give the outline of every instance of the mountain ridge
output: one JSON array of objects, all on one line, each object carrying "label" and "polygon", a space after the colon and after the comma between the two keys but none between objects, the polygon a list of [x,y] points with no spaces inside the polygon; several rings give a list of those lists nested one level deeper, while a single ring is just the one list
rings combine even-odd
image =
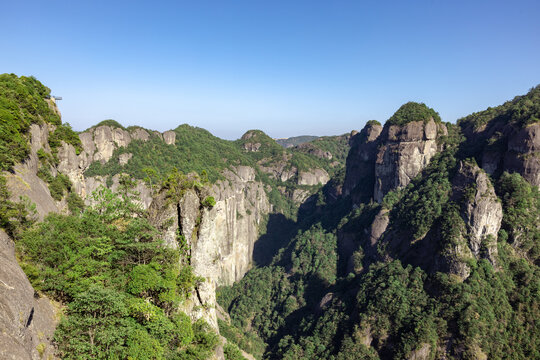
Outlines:
[{"label": "mountain ridge", "polygon": [[[235,358],[239,347],[258,358],[315,358],[346,359],[361,356],[374,359],[501,358],[511,350],[517,359],[537,357],[540,340],[534,325],[539,313],[538,284],[540,244],[540,197],[537,185],[540,105],[537,88],[496,108],[467,116],[455,125],[434,118],[434,110],[422,104],[406,104],[395,113],[406,121],[369,122],[360,132],[316,139],[286,150],[260,130],[249,130],[237,141],[222,140],[201,129],[184,124],[164,134],[139,127],[126,127],[108,120],[77,134],[67,125],[52,124],[33,116],[28,129],[21,133],[28,145],[28,156],[0,178],[0,193],[3,197],[2,226],[8,233],[7,246],[16,241],[22,266],[35,287],[54,297],[67,291],[68,316],[58,328],[57,344],[69,359],[67,338],[75,343],[87,336],[65,327],[74,319],[86,319],[78,307],[81,301],[69,286],[88,286],[78,282],[55,285],[47,275],[52,270],[33,253],[37,241],[46,254],[52,254],[37,235],[40,231],[51,240],[59,236],[57,227],[112,215],[113,223],[81,233],[94,246],[118,246],[92,233],[107,230],[110,238],[128,241],[135,218],[156,238],[145,245],[150,248],[161,241],[180,255],[172,268],[168,262],[135,265],[126,276],[127,289],[117,284],[80,292],[86,296],[118,294],[120,299],[129,299],[129,315],[111,314],[113,321],[136,321],[114,349],[120,353],[140,351],[146,354],[199,354],[197,358]],[[40,343],[23,342],[19,335],[31,316],[41,317],[44,310],[24,301],[25,321],[0,339],[14,341],[29,360],[54,351],[50,328]],[[156,327],[133,308],[143,294],[162,325]],[[194,278],[177,278],[175,286],[167,280],[167,271],[193,271]],[[176,316],[166,299],[175,299],[188,320]],[[136,276],[154,276],[157,281],[135,283]],[[174,338],[156,330],[161,326],[173,328]],[[24,333],[35,339],[39,330],[35,324]],[[105,204],[103,196],[119,199],[94,213]],[[18,295],[0,300],[13,307]],[[220,342],[211,332],[223,334],[228,340]],[[203,329],[196,319],[204,319],[211,327]],[[109,259],[103,263],[115,269],[116,263]],[[152,290],[141,284],[161,284]]]}]

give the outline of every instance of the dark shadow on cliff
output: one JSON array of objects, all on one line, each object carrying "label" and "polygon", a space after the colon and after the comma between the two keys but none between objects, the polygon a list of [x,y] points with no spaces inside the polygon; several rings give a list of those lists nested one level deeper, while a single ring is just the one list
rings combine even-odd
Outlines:
[{"label": "dark shadow on cliff", "polygon": [[261,235],[254,245],[253,256],[253,260],[255,265],[260,267],[269,265],[273,258],[281,248],[285,247],[296,233],[297,225],[293,220],[287,218],[282,214],[274,213],[269,215],[268,221],[265,234]]}]

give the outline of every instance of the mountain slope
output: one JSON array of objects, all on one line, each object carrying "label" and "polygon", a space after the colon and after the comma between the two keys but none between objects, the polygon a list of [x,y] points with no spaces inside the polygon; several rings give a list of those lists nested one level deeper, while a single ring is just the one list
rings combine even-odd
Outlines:
[{"label": "mountain slope", "polygon": [[[405,359],[459,358],[473,359],[504,358],[511,353],[513,358],[526,359],[539,357],[540,335],[536,319],[540,313],[537,250],[540,243],[540,207],[538,186],[535,181],[538,171],[530,162],[536,151],[537,107],[539,103],[536,87],[530,93],[491,111],[492,117],[484,118],[484,127],[470,129],[471,118],[460,119],[459,126],[440,123],[434,111],[421,104],[406,104],[383,126],[371,121],[352,141],[340,198],[328,195],[338,193],[328,186],[320,191],[318,205],[301,213],[297,223],[288,234],[285,246],[268,266],[254,269],[232,287],[221,289],[218,301],[229,311],[233,326],[252,337],[258,337],[266,343],[264,358]],[[504,130],[496,135],[504,146],[496,148],[502,160],[491,178],[477,163],[489,166],[489,161],[483,161],[489,153],[494,126]],[[524,132],[527,139],[518,150],[516,136],[523,138]],[[520,160],[523,166],[509,166]]]},{"label": "mountain slope", "polygon": [[[239,358],[239,346],[257,358],[312,359],[443,359],[540,358],[539,306],[540,194],[538,189],[539,113],[538,87],[502,106],[468,116],[456,124],[442,123],[436,112],[422,103],[406,103],[383,125],[371,120],[360,133],[317,139],[286,150],[260,130],[249,130],[237,142],[218,139],[205,130],[185,125],[163,133],[106,120],[77,135],[63,123],[47,89],[33,78],[2,75],[7,96],[2,109],[12,115],[1,130],[16,135],[1,137],[4,149],[13,146],[21,151],[7,162],[0,181],[2,241],[2,281],[9,291],[0,294],[3,312],[0,318],[8,326],[0,341],[29,359],[53,353],[51,322],[44,293],[65,304],[64,316],[56,330],[55,343],[62,357],[177,358]],[[14,239],[19,262],[29,278],[25,278],[12,250]],[[49,326],[43,339],[39,335],[44,322]],[[229,339],[226,345],[217,338],[217,332]],[[19,321],[12,321],[11,314],[20,313]],[[11,292],[15,280],[22,287]],[[33,291],[42,295],[32,300]]]}]

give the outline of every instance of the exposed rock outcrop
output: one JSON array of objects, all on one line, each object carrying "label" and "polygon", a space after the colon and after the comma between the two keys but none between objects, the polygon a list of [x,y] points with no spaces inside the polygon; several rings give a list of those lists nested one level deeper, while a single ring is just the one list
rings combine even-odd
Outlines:
[{"label": "exposed rock outcrop", "polygon": [[350,140],[351,144],[351,148],[348,155],[346,165],[346,174],[342,191],[345,196],[349,195],[353,195],[353,201],[357,203],[368,200],[373,196],[375,169],[375,163],[379,137],[383,128],[378,122],[369,122],[360,133],[356,133]]},{"label": "exposed rock outcrop", "polygon": [[[197,289],[196,296],[192,296],[192,303],[186,305],[186,311],[196,318],[202,317],[217,330],[215,289],[217,285],[229,285],[240,279],[250,269],[254,243],[258,237],[258,226],[271,208],[262,184],[255,181],[255,170],[249,167],[239,166],[232,171],[225,171],[226,181],[220,181],[198,194],[193,190],[187,191],[179,204],[172,204],[167,201],[164,194],[157,196],[149,208],[152,221],[162,230],[167,244],[175,247],[177,228],[188,242],[191,249],[191,264],[196,275],[206,279]],[[207,196],[215,196],[216,204],[211,208],[201,206],[201,200]]]},{"label": "exposed rock outcrop", "polygon": [[54,347],[51,342],[57,321],[54,308],[48,299],[36,295],[29,281],[16,260],[13,242],[4,231],[0,230],[0,355],[1,359],[25,360],[30,359],[54,359]]},{"label": "exposed rock outcrop", "polygon": [[530,183],[540,188],[540,123],[536,123],[522,128],[511,135],[508,140],[508,149],[504,157],[504,170],[510,172],[518,172]]},{"label": "exposed rock outcrop", "polygon": [[167,145],[174,145],[176,140],[176,134],[175,132],[170,130],[163,133],[163,139]]},{"label": "exposed rock outcrop", "polygon": [[381,202],[385,194],[391,190],[404,187],[428,165],[431,159],[438,152],[437,139],[440,135],[447,134],[447,130],[444,124],[438,124],[432,119],[426,122],[422,121],[413,121],[403,125],[385,125],[381,135],[379,147],[375,164],[375,175],[374,198],[376,201]]},{"label": "exposed rock outcrop", "polygon": [[431,345],[428,343],[423,343],[418,346],[418,348],[412,351],[407,358],[409,360],[426,360],[430,359],[431,351]]},{"label": "exposed rock outcrop", "polygon": [[461,214],[466,226],[466,236],[468,240],[468,246],[476,259],[486,258],[494,265],[496,265],[497,246],[496,241],[498,232],[500,228],[503,215],[502,206],[486,173],[475,164],[461,161],[458,172],[453,180],[454,192],[454,196],[461,197],[463,204]]},{"label": "exposed rock outcrop", "polygon": [[297,146],[298,149],[308,154],[313,155],[320,158],[325,159],[332,160],[333,156],[331,152],[322,150],[314,146],[313,144],[309,143],[304,143]]},{"label": "exposed rock outcrop", "polygon": [[464,149],[469,157],[475,157],[483,169],[489,174],[497,177],[505,171],[511,172],[517,172],[530,183],[535,186],[540,187],[540,124],[539,119],[540,115],[537,104],[540,92],[540,87],[536,86],[523,96],[518,96],[502,105],[472,114],[459,120],[458,124],[466,138]]},{"label": "exposed rock outcrop", "polygon": [[298,184],[301,185],[311,185],[311,186],[320,184],[324,185],[328,182],[330,178],[327,172],[323,169],[316,168],[308,171],[300,171],[298,174]]},{"label": "exposed rock outcrop", "polygon": [[30,128],[30,153],[28,158],[24,162],[15,165],[12,172],[4,172],[7,182],[7,186],[10,191],[12,201],[19,201],[20,197],[27,198],[36,205],[38,219],[41,220],[50,212],[59,212],[60,208],[51,196],[47,183],[37,176],[39,161],[37,151],[41,149],[50,154],[51,151],[48,144],[48,136],[51,125],[42,124],[42,125],[33,124]]},{"label": "exposed rock outcrop", "polygon": [[297,177],[297,185],[306,185],[310,186],[322,184],[323,185],[327,183],[330,179],[329,174],[324,169],[314,168],[307,171],[299,171],[295,166],[289,167],[288,162],[289,158],[285,155],[284,156],[283,161],[273,162],[272,164],[268,165],[259,164],[259,168],[264,172],[268,174],[273,178],[285,182],[296,177]]},{"label": "exposed rock outcrop", "polygon": [[124,153],[119,155],[119,165],[123,166],[127,164],[129,160],[133,157],[133,154],[131,153]]},{"label": "exposed rock outcrop", "polygon": [[497,235],[500,228],[503,215],[502,206],[496,195],[492,185],[486,173],[475,164],[470,162],[461,161],[458,170],[452,181],[452,199],[456,204],[460,204],[459,218],[450,221],[448,226],[441,228],[442,247],[441,259],[437,261],[436,270],[453,274],[464,280],[470,275],[470,261],[486,259],[497,267]]},{"label": "exposed rock outcrop", "polygon": [[[58,170],[62,173],[68,176],[73,185],[75,192],[84,199],[100,184],[105,185],[104,179],[99,178],[85,177],[84,172],[88,169],[92,162],[98,161],[104,163],[110,160],[114,151],[118,148],[128,146],[133,140],[148,141],[150,138],[150,133],[144,129],[137,127],[127,130],[117,127],[106,125],[101,125],[79,134],[83,149],[81,153],[77,154],[76,150],[72,145],[63,143],[58,150],[58,157],[59,161]],[[149,206],[150,200],[148,199],[150,191],[139,181],[137,185],[137,190],[141,192],[142,202],[145,208]],[[167,131],[159,136],[165,143],[175,145],[176,133],[173,131]],[[126,165],[134,155],[129,153],[119,155],[119,165]]]}]

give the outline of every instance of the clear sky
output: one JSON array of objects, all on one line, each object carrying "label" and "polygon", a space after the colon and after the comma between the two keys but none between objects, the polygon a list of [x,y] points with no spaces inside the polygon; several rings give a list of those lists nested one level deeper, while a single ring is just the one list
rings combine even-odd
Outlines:
[{"label": "clear sky", "polygon": [[165,1],[54,1],[0,0],[0,72],[34,75],[63,99],[59,104],[64,119],[78,131],[111,117],[124,125],[138,125],[163,131],[185,123],[205,128],[218,136],[229,139],[239,138],[247,129],[262,129],[274,138],[306,134],[319,135],[339,134],[362,128],[367,120],[376,119],[383,122],[402,104],[410,100],[424,102],[439,112],[444,121],[454,121],[463,116],[504,102],[540,83],[540,1],[480,1],[415,1],[277,0]]}]

